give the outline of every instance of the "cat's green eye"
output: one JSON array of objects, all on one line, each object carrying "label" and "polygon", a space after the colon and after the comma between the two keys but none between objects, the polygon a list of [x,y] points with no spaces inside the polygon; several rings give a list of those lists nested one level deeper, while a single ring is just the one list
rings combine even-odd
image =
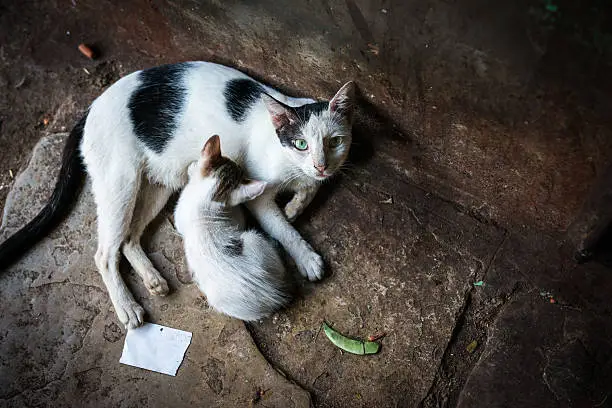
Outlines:
[{"label": "cat's green eye", "polygon": [[293,142],[293,144],[297,150],[303,151],[307,149],[308,148],[308,144],[306,140],[304,139],[295,139]]},{"label": "cat's green eye", "polygon": [[330,138],[328,143],[329,147],[334,148],[336,148],[340,146],[343,142],[341,137],[333,137],[331,138]]}]

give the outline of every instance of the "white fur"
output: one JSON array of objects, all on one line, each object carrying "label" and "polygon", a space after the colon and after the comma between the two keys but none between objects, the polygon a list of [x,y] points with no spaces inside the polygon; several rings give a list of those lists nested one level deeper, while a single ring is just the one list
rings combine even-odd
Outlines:
[{"label": "white fur", "polygon": [[[214,133],[221,136],[224,154],[244,167],[250,177],[266,181],[269,187],[267,192],[247,204],[264,230],[281,243],[295,261],[300,272],[311,280],[320,279],[323,273],[323,260],[289,223],[285,215],[273,201],[280,189],[309,192],[297,195],[287,208],[289,219],[295,219],[316,193],[320,179],[312,166],[326,156],[328,176],[344,162],[350,143],[350,131],[341,135],[347,140],[340,148],[326,152],[324,139],[341,129],[332,111],[306,124],[304,137],[309,141],[309,153],[297,152],[280,144],[263,100],[255,104],[245,121],[238,123],[231,119],[226,109],[223,91],[228,80],[249,77],[234,69],[206,62],[191,63],[185,79],[188,95],[187,106],[180,119],[177,133],[160,155],[146,149],[134,134],[127,107],[130,96],[139,84],[138,72],[122,78],[95,100],[90,109],[85,125],[81,152],[91,178],[97,207],[99,244],[95,259],[119,318],[129,328],[142,324],[144,311],[135,301],[119,274],[120,249],[152,293],[164,296],[168,290],[165,280],[149,261],[140,244],[142,232],[164,206],[171,194],[187,184],[187,166],[198,158],[203,141]],[[299,106],[313,100],[287,97],[264,85],[270,96],[290,106]]]},{"label": "white fur", "polygon": [[[258,320],[277,310],[290,299],[284,292],[284,266],[275,248],[265,237],[253,230],[243,231],[244,225],[240,207],[234,207],[242,202],[255,198],[263,192],[266,183],[254,182],[246,187],[242,186],[232,193],[232,202],[230,206],[212,201],[216,181],[211,177],[203,179],[198,171],[190,171],[190,180],[182,192],[175,210],[175,224],[184,241],[186,259],[190,271],[199,288],[206,296],[210,306],[220,312],[239,319],[249,321]],[[229,254],[224,248],[233,239],[240,239],[243,247],[242,254],[237,256]]]}]

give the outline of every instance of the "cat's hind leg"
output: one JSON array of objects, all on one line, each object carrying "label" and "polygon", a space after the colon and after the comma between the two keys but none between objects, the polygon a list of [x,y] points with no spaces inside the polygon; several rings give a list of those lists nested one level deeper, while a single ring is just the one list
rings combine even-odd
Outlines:
[{"label": "cat's hind leg", "polygon": [[159,184],[152,184],[145,177],[142,181],[140,191],[137,200],[130,228],[129,236],[123,246],[123,252],[126,257],[143,282],[151,294],[165,296],[169,290],[167,282],[155,268],[145,253],[140,243],[143,232],[164,207],[173,191]]},{"label": "cat's hind leg", "polygon": [[121,245],[128,235],[140,182],[140,175],[138,171],[128,167],[111,166],[107,167],[90,165],[88,169],[92,179],[92,188],[97,207],[98,237],[98,247],[95,257],[96,265],[107,288],[112,303],[119,319],[128,329],[140,326],[144,321],[144,309],[137,303],[127,287],[120,274],[119,267]]}]

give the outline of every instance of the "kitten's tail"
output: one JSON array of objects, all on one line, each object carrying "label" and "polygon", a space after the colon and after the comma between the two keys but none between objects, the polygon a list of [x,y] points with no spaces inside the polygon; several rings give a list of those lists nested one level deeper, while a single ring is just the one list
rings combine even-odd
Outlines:
[{"label": "kitten's tail", "polygon": [[79,153],[79,148],[83,135],[84,127],[87,116],[87,111],[70,133],[63,151],[62,164],[54,190],[49,200],[35,218],[6,240],[0,244],[0,270],[7,268],[18,259],[61,222],[68,213],[80,191],[81,183],[85,173],[85,168]]}]

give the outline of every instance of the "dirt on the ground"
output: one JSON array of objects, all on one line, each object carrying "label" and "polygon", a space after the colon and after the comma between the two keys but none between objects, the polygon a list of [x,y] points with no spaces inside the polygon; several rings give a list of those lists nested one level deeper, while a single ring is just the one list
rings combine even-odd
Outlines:
[{"label": "dirt on the ground", "polygon": [[[567,233],[582,216],[585,203],[598,195],[612,161],[612,84],[608,74],[612,59],[611,6],[600,0],[581,2],[543,0],[502,3],[430,1],[293,1],[281,7],[274,1],[237,2],[80,0],[23,3],[0,0],[0,207],[39,139],[44,147],[70,129],[94,98],[123,75],[149,66],[188,60],[206,60],[230,64],[292,94],[328,99],[345,80],[356,80],[361,96],[350,170],[326,188],[297,225],[327,261],[331,276],[319,285],[304,285],[302,297],[289,309],[247,328],[256,343],[246,348],[256,371],[300,396],[300,388],[309,392],[317,406],[605,406],[610,356],[609,302],[610,270],[599,264],[576,265]],[[32,262],[47,258],[44,251],[66,238],[55,235],[15,267],[0,287],[6,297],[17,296],[16,304],[0,317],[30,338],[31,350],[19,343],[18,336],[2,334],[6,348],[27,363],[11,370],[10,381],[0,383],[0,402],[36,404],[50,394],[66,403],[95,395],[103,406],[119,402],[121,397],[97,387],[79,387],[100,377],[107,388],[115,382],[112,354],[122,337],[90,258],[93,244],[80,235],[91,230],[91,208],[85,208],[71,220],[83,256],[60,253],[60,263],[78,275],[68,279],[57,265]],[[167,400],[187,405],[180,392],[201,386],[209,405],[232,406],[255,384],[230,387],[241,373],[223,347],[248,339],[245,331],[206,315],[209,326],[218,331],[210,357],[187,360],[188,380],[147,384],[151,377],[132,378],[126,369],[118,377],[139,384],[142,395],[149,389],[176,383]],[[349,335],[360,337],[386,330],[382,354],[366,359],[339,354],[318,332],[324,318]],[[169,302],[172,314],[159,313],[164,303],[141,294],[152,320],[197,325],[201,310],[180,304],[197,296],[174,281],[178,294]],[[74,329],[81,346],[96,351],[89,354],[60,344],[62,337],[41,327],[34,309],[58,327]],[[168,244],[173,256],[158,255],[154,238],[154,259],[166,275],[174,280],[176,243]],[[33,212],[21,209],[29,199],[21,196],[8,226],[14,228]],[[273,376],[255,347],[298,388]],[[44,194],[53,182],[39,174],[40,186],[28,185],[30,194]],[[54,297],[74,306],[66,316],[56,315]],[[77,50],[85,42],[97,53],[92,61]],[[157,240],[172,236],[163,220]],[[32,352],[44,342],[56,342],[45,352]],[[133,396],[134,405],[150,403]],[[39,299],[30,311],[27,299]],[[61,350],[56,362],[49,355]]]}]

